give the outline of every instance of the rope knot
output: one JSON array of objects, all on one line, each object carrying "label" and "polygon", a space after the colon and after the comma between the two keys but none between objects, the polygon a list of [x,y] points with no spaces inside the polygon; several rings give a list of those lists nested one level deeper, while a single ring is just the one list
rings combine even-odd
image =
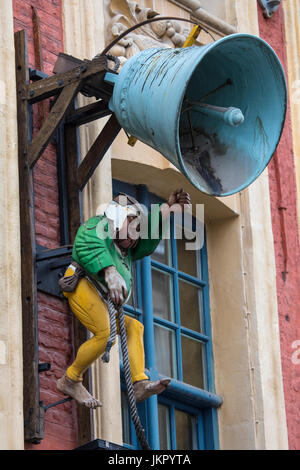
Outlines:
[{"label": "rope knot", "polygon": [[108,363],[110,360],[110,352],[111,348],[113,345],[114,341],[110,340],[108,340],[106,347],[106,349],[104,353],[101,358],[104,363]]}]

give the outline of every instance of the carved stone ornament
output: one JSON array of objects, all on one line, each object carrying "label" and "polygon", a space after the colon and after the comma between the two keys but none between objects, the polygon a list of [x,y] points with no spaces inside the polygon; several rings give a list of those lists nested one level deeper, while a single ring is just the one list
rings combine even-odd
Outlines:
[{"label": "carved stone ornament", "polygon": [[[159,21],[145,25],[131,32],[112,47],[109,53],[119,58],[122,66],[128,58],[142,50],[154,47],[181,47],[184,43],[190,31],[189,28],[185,28],[183,23],[176,22],[174,19],[169,21]],[[140,7],[137,2],[126,0],[105,0],[105,20],[107,27],[105,40],[107,45],[124,31],[129,28],[141,22],[159,15],[160,14],[151,9]]]}]

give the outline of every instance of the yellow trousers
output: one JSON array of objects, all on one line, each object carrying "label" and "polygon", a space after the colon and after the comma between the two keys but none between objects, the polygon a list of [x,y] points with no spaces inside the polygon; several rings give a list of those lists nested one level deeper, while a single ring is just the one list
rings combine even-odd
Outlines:
[{"label": "yellow trousers", "polygon": [[[77,352],[75,360],[67,370],[67,376],[74,381],[82,381],[83,374],[88,368],[105,350],[110,331],[110,326],[108,309],[106,304],[101,298],[96,289],[86,278],[81,278],[74,292],[64,292],[64,296],[67,297],[70,306],[73,312],[79,320],[93,335],[91,338],[81,345]],[[144,371],[145,367],[143,336],[143,325],[135,319],[125,315],[125,323],[132,382],[148,379]],[[74,273],[73,269],[69,267],[64,276],[68,276]],[[119,326],[117,318],[118,333],[119,335]]]}]

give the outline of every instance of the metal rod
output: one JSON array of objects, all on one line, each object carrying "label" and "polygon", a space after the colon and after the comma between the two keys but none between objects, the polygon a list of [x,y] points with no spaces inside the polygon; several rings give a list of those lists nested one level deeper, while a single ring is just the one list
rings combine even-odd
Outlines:
[{"label": "metal rod", "polygon": [[[226,108],[224,107],[220,107],[199,102],[200,101],[194,101],[189,103],[194,107],[200,108],[199,112],[200,112],[208,116],[217,118],[217,119],[222,120],[227,124],[233,127],[237,127],[244,122],[244,116],[242,112],[239,108],[231,107]],[[188,111],[189,117],[190,121],[190,108]],[[198,109],[193,109],[196,111]]]},{"label": "metal rod", "polygon": [[49,75],[39,70],[35,69],[29,68],[30,80],[35,81],[37,81],[45,78],[49,78]]},{"label": "metal rod", "polygon": [[134,30],[144,25],[154,22],[158,21],[171,20],[182,21],[190,23],[194,25],[202,26],[201,27],[201,29],[211,36],[214,42],[216,40],[215,39],[212,34],[196,21],[190,20],[186,18],[173,17],[165,16],[167,17],[161,16],[157,16],[157,17],[146,20],[133,26],[122,33],[105,48],[98,56],[107,54],[108,51],[124,37],[129,33]]},{"label": "metal rod", "polygon": [[74,399],[72,397],[68,397],[64,399],[63,399],[48,405],[44,406],[44,410],[45,412],[49,409],[56,406],[72,400]]},{"label": "metal rod", "polygon": [[58,127],[56,134],[57,165],[58,188],[59,206],[59,217],[60,225],[59,223],[60,235],[60,244],[64,245],[68,244],[70,240],[69,233],[69,226],[68,222],[69,218],[68,211],[68,198],[66,180],[66,171],[67,173],[66,163],[64,133],[65,127],[64,118],[62,122]]},{"label": "metal rod", "polygon": [[200,98],[200,101],[202,101],[216,92],[228,85],[232,85],[233,83],[231,79],[229,78],[224,83],[213,90],[207,93],[207,94]]}]

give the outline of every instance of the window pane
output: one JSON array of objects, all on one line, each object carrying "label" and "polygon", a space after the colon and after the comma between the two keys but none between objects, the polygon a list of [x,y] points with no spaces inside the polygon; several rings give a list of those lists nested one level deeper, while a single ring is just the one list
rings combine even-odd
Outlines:
[{"label": "window pane", "polygon": [[152,269],[152,281],[153,303],[153,313],[157,316],[168,320],[172,320],[173,316],[173,311],[172,278],[169,274],[164,273],[155,269]]},{"label": "window pane", "polygon": [[183,381],[186,383],[197,387],[203,389],[205,388],[204,368],[205,352],[203,343],[187,336],[181,334],[182,355]]},{"label": "window pane", "polygon": [[202,278],[201,265],[201,259],[199,250],[190,250],[186,249],[186,243],[195,243],[195,236],[194,232],[190,231],[190,238],[186,238],[185,235],[189,233],[189,229],[186,225],[184,229],[182,226],[176,225],[175,228],[175,232],[177,252],[177,262],[179,270],[197,278]]},{"label": "window pane", "polygon": [[176,368],[176,358],[175,337],[175,333],[168,329],[154,324],[155,346],[156,358],[156,362],[157,368],[159,373],[168,377],[177,377]]},{"label": "window pane", "polygon": [[180,280],[179,283],[179,291],[180,311],[181,325],[185,327],[199,332],[203,332],[203,304],[202,289],[197,287],[190,283]]},{"label": "window pane", "polygon": [[190,450],[197,449],[197,431],[196,420],[195,416],[185,413],[175,408],[176,437],[176,446],[178,450]]},{"label": "window pane", "polygon": [[121,402],[122,422],[123,442],[127,444],[131,444],[130,429],[130,416],[128,402],[126,392],[122,391],[121,392]]},{"label": "window pane", "polygon": [[191,242],[191,240],[187,240],[183,237],[182,239],[176,239],[177,249],[177,254],[178,270],[179,270],[197,278],[201,278],[201,272],[199,258],[199,251],[193,250],[185,250],[185,242]]},{"label": "window pane", "polygon": [[151,258],[163,264],[167,265],[171,265],[171,261],[170,246],[169,240],[165,239],[161,240],[155,251],[152,253]]},{"label": "window pane", "polygon": [[159,429],[159,433],[160,449],[162,450],[166,450],[171,449],[171,444],[170,423],[169,409],[168,407],[164,405],[158,404],[158,411]]}]

